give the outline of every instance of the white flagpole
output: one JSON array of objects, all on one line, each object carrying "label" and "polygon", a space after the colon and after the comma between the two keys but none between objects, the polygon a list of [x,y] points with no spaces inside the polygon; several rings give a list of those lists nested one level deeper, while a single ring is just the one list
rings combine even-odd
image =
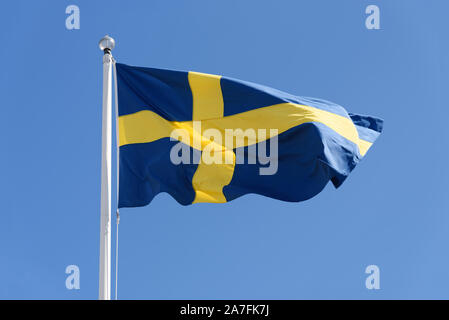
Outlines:
[{"label": "white flagpole", "polygon": [[103,62],[103,91],[102,114],[102,147],[101,180],[101,198],[100,241],[100,258],[99,281],[99,300],[110,300],[111,274],[111,159],[112,129],[111,125],[112,119],[112,58],[111,51],[115,45],[115,40],[107,35],[99,41],[100,50],[104,51]]}]

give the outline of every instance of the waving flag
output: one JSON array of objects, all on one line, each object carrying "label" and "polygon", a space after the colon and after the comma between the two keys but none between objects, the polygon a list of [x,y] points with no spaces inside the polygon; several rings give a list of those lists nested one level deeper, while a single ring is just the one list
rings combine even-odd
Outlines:
[{"label": "waving flag", "polygon": [[183,205],[201,202],[221,203],[230,201],[248,193],[254,193],[286,201],[302,201],[317,195],[330,180],[338,188],[382,132],[383,121],[375,117],[352,114],[339,105],[319,99],[295,96],[264,86],[220,76],[193,72],[186,72],[127,66],[117,63],[119,145],[120,149],[119,207],[133,207],[147,205],[158,193],[167,192]]}]

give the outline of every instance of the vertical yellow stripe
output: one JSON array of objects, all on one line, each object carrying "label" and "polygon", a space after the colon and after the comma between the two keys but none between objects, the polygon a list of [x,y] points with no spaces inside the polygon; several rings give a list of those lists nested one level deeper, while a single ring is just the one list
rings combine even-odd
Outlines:
[{"label": "vertical yellow stripe", "polygon": [[223,117],[224,111],[223,100],[220,82],[221,76],[193,72],[189,72],[188,77],[189,82],[193,98],[193,120],[203,120]]},{"label": "vertical yellow stripe", "polygon": [[[220,203],[227,202],[222,190],[224,186],[228,185],[231,181],[233,176],[235,164],[235,153],[231,150],[227,150],[223,147],[217,147],[215,152],[222,152],[223,164],[207,164],[201,160],[195,173],[192,180],[192,184],[196,194],[195,196],[194,203],[204,202],[213,203]],[[224,109],[223,98],[220,83],[221,76],[212,75],[193,72],[189,72],[188,78],[193,98],[193,121],[222,118],[224,114]],[[226,164],[223,160],[227,157],[233,159],[232,164]]]},{"label": "vertical yellow stripe", "polygon": [[[224,186],[228,185],[231,181],[233,176],[235,164],[235,153],[231,150],[227,150],[223,147],[221,151],[223,162],[222,164],[207,164],[203,162],[199,164],[192,181],[192,184],[196,193],[195,199],[193,203],[205,202],[210,203],[222,203],[227,202],[222,190]],[[232,159],[232,163],[228,164],[225,163],[225,157]],[[217,150],[216,152],[221,152]]]}]

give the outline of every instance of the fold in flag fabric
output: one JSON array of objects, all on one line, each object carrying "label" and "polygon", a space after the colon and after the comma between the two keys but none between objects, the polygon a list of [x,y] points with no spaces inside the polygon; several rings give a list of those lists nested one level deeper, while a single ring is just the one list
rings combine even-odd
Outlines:
[{"label": "fold in flag fabric", "polygon": [[377,118],[349,113],[341,106],[324,100],[293,95],[261,85],[216,75],[138,67],[117,63],[119,156],[119,207],[135,207],[147,205],[158,193],[167,192],[182,205],[202,202],[215,203],[224,203],[249,193],[254,193],[281,200],[295,202],[306,200],[317,195],[330,180],[335,187],[339,187],[372,145],[382,131],[383,121]]}]

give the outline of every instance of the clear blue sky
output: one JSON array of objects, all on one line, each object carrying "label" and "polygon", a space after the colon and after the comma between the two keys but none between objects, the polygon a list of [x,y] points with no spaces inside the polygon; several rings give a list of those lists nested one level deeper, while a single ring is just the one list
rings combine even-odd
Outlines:
[{"label": "clear blue sky", "polygon": [[[96,43],[107,33],[116,39],[115,57],[119,62],[135,65],[221,74],[263,84],[295,94],[322,98],[341,104],[350,112],[378,116],[385,120],[384,133],[339,190],[330,185],[314,199],[300,203],[286,203],[252,194],[223,205],[205,204],[182,207],[166,194],[161,194],[147,207],[121,210],[119,296],[123,299],[270,299],[335,298],[340,299],[449,298],[449,179],[447,137],[449,65],[448,1],[400,0],[316,1],[52,1],[41,1],[8,1],[2,4],[0,16],[0,102],[2,113],[0,132],[2,144],[0,160],[0,298],[65,299],[97,299],[98,291],[101,128],[102,53]],[[71,264],[79,265],[81,272],[81,290],[65,289],[65,267]],[[365,9],[370,3],[380,6],[381,30],[366,30]],[[366,290],[364,269],[371,264],[380,266],[380,290]],[[67,30],[65,8],[71,4],[79,5],[81,13],[81,30]]]}]

